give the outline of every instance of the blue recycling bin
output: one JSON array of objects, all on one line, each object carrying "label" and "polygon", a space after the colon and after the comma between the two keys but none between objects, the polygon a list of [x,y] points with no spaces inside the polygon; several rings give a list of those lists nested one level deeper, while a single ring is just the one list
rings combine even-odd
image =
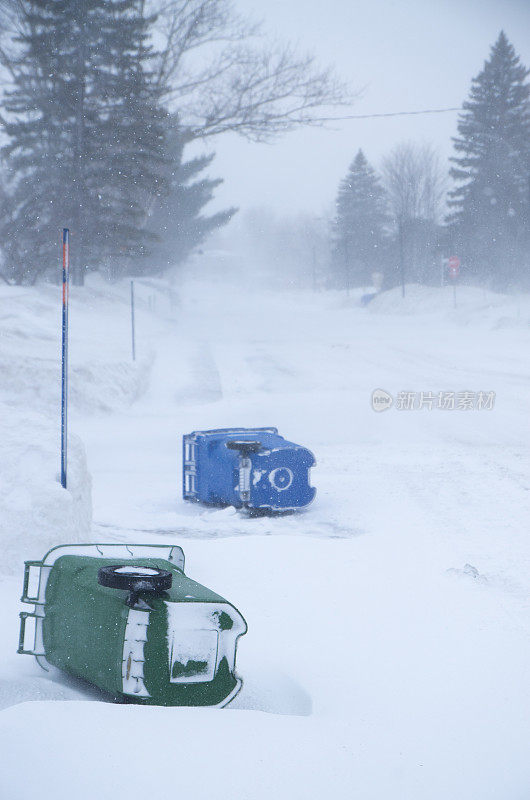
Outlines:
[{"label": "blue recycling bin", "polygon": [[260,509],[271,511],[284,511],[303,508],[313,501],[316,491],[310,484],[309,471],[316,461],[311,451],[280,436],[276,428],[232,428],[201,431],[195,431],[183,437],[183,498],[213,505],[232,505],[238,508]]}]

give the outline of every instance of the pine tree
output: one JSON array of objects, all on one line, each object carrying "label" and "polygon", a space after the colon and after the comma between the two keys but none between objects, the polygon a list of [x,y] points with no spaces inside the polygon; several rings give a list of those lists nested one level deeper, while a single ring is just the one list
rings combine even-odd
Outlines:
[{"label": "pine tree", "polygon": [[228,223],[238,209],[232,208],[208,216],[201,213],[204,207],[212,199],[215,188],[222,183],[222,179],[212,179],[199,176],[212,162],[214,154],[202,156],[183,162],[183,152],[186,139],[179,133],[177,121],[173,120],[172,126],[167,129],[165,143],[165,159],[170,165],[168,169],[167,186],[159,192],[152,206],[147,229],[154,241],[148,262],[140,267],[144,271],[160,272],[168,267],[182,263],[196,247],[202,244],[209,234]]},{"label": "pine tree", "polygon": [[526,82],[529,72],[521,63],[505,34],[501,32],[482,71],[473,79],[470,95],[458,122],[458,137],[453,140],[457,155],[451,159],[455,165],[450,172],[459,185],[450,194],[449,206],[453,209],[449,219],[455,244],[464,256],[464,267],[496,288],[507,288],[516,274],[530,220],[529,209],[530,189],[530,85]]},{"label": "pine tree", "polygon": [[363,152],[359,150],[346,176],[340,183],[336,203],[336,215],[333,225],[333,263],[335,274],[335,283],[340,286],[366,286],[372,282],[372,273],[379,270],[381,266],[382,246],[386,216],[384,191],[375,172],[366,159]]},{"label": "pine tree", "polygon": [[74,281],[81,283],[87,268],[96,269],[102,259],[121,257],[142,251],[140,232],[150,197],[162,179],[161,161],[163,152],[164,112],[160,103],[161,86],[155,90],[147,69],[150,53],[145,45],[151,20],[145,18],[137,0],[23,0],[26,28],[20,39],[22,54],[14,65],[14,87],[6,97],[8,143],[2,151],[7,164],[17,245],[8,252],[8,272],[19,275],[23,264],[23,279],[30,282],[56,262],[58,230],[64,226],[71,227]]},{"label": "pine tree", "polygon": [[122,0],[118,4],[114,1],[105,3],[110,11],[118,5],[122,15],[109,40],[109,50],[101,59],[100,76],[101,86],[105,87],[106,110],[100,119],[101,146],[105,156],[95,166],[95,183],[107,184],[110,190],[107,206],[110,212],[104,232],[106,239],[106,251],[115,262],[119,259],[122,268],[131,269],[131,261],[146,254],[152,245],[152,237],[146,228],[149,210],[155,197],[167,191],[168,183],[165,174],[170,162],[165,145],[169,116],[161,104],[164,87],[155,82],[149,67],[152,54],[146,43],[150,24],[154,21],[154,16],[144,18],[144,0]]}]

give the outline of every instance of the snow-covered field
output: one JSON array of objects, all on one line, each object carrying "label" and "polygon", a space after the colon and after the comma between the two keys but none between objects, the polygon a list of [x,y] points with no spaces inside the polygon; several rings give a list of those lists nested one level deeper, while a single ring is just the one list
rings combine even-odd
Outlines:
[{"label": "snow-covered field", "polygon": [[[526,800],[530,795],[530,695],[529,384],[530,298],[508,298],[461,286],[455,311],[451,291],[410,286],[404,302],[398,289],[380,296],[364,309],[339,294],[283,294],[189,281],[174,304],[160,282],[138,282],[138,361],[130,363],[128,284],[107,286],[99,279],[71,292],[71,416],[73,466],[71,494],[57,488],[59,308],[57,288],[0,290],[0,348],[2,432],[0,479],[0,530],[5,558],[0,592],[3,638],[0,666],[0,798],[8,800],[110,798],[183,795],[198,800],[310,800],[329,795],[338,800]],[[44,674],[32,659],[15,655],[23,559],[40,558],[50,544],[85,538],[97,541],[173,542],[183,545],[189,575],[229,598],[245,615],[250,629],[239,645],[238,670],[245,682],[242,692],[226,710],[150,708],[109,704],[57,673]],[[312,474],[318,497],[304,514],[250,519],[232,509],[208,510],[182,502],[180,495],[180,439],[192,429],[275,424],[283,435],[314,450],[318,463]],[[480,393],[495,392],[494,408],[400,409],[399,392],[424,393],[459,393],[478,406]],[[379,414],[371,409],[371,394],[379,388],[393,396],[394,406]],[[90,495],[81,441],[85,445],[92,482],[93,519],[90,527]]]}]

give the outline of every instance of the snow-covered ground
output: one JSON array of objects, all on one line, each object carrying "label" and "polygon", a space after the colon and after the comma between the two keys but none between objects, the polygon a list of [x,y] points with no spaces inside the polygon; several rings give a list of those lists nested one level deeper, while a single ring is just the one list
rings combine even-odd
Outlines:
[{"label": "snow-covered ground", "polygon": [[[15,438],[2,450],[0,528],[5,549],[19,558],[18,576],[3,575],[0,593],[4,645],[0,665],[0,798],[144,798],[147,793],[233,800],[334,798],[372,800],[523,800],[530,795],[530,572],[528,443],[530,298],[508,298],[460,286],[456,311],[451,291],[410,286],[404,302],[398,289],[376,298],[366,309],[338,294],[278,294],[190,280],[175,301],[159,282],[138,282],[137,362],[130,363],[128,287],[94,280],[88,288],[71,290],[71,430],[85,443],[92,484],[94,541],[178,542],[187,554],[187,574],[230,599],[246,617],[250,630],[239,644],[238,669],[245,681],[243,690],[227,710],[157,708],[111,705],[59,674],[44,674],[30,658],[15,655],[23,559],[42,557],[49,544],[48,535],[65,495],[56,485],[57,456],[53,450],[58,408],[58,294],[55,288],[1,291],[2,411]],[[318,497],[304,514],[250,519],[233,509],[211,510],[183,502],[180,496],[180,439],[189,430],[235,425],[277,425],[281,434],[314,450],[318,463],[312,474]],[[495,391],[494,408],[400,409],[405,393],[455,393],[456,406]],[[72,526],[71,542],[87,532],[87,486],[83,497],[71,494],[68,503],[83,522]],[[371,394],[377,388],[392,394],[394,405],[380,414],[371,410]],[[28,404],[47,435],[23,423]],[[66,529],[57,522],[57,543],[67,541]],[[39,448],[47,448],[41,471]],[[49,497],[60,497],[50,511]]]}]

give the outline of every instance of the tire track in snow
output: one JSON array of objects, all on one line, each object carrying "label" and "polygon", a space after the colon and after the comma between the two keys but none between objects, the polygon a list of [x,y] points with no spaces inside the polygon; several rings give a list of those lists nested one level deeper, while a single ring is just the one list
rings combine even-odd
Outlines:
[{"label": "tire track in snow", "polygon": [[187,342],[189,349],[189,382],[176,390],[174,400],[179,403],[211,403],[222,399],[223,394],[219,372],[209,344],[205,341]]},{"label": "tire track in snow", "polygon": [[[242,513],[230,507],[222,510],[210,511],[202,509],[200,514],[195,517],[187,517],[185,522],[178,522],[175,526],[161,527],[141,527],[119,526],[102,522],[94,522],[92,528],[95,540],[101,540],[102,535],[114,541],[130,541],[130,534],[140,534],[144,536],[163,537],[172,536],[185,539],[212,539],[251,536],[279,536],[284,535],[331,539],[348,539],[363,535],[365,531],[360,528],[349,527],[333,522],[305,518],[299,514],[276,516],[247,517]],[[224,521],[220,521],[220,514],[225,517]]]}]

